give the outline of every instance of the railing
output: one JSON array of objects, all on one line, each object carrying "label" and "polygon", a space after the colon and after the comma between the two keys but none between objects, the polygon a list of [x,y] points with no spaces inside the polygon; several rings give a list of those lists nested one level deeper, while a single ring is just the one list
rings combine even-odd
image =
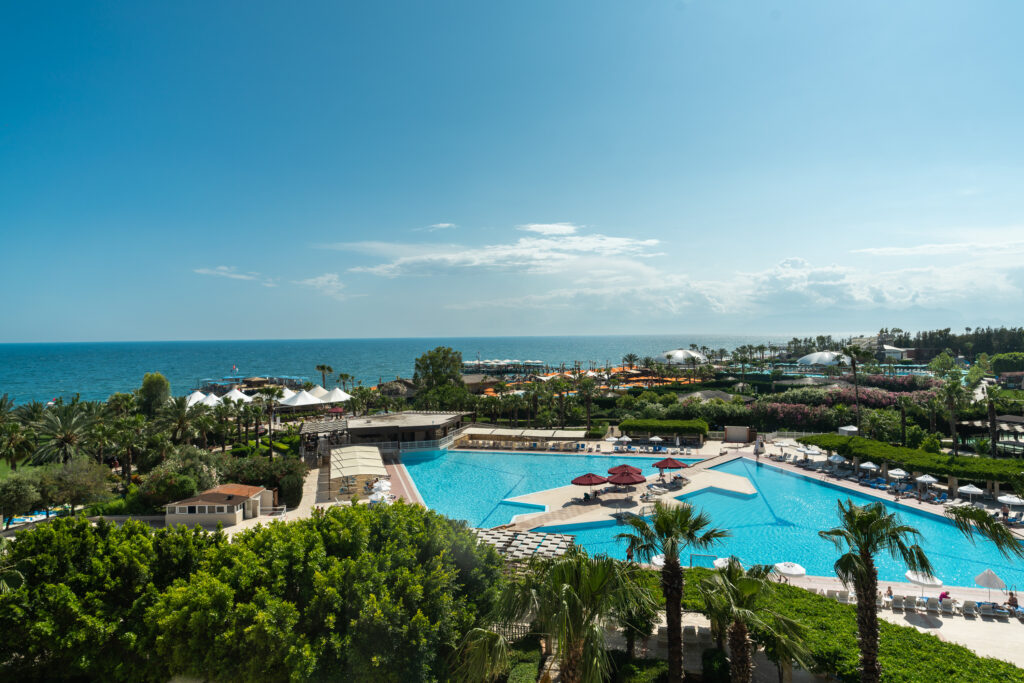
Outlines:
[{"label": "railing", "polygon": [[779,438],[800,438],[810,436],[814,436],[822,434],[822,432],[809,432],[787,431],[777,431],[764,435],[765,440],[773,440]]},{"label": "railing", "polygon": [[725,435],[725,431],[709,431],[707,434],[707,440],[724,440]]},{"label": "railing", "polygon": [[424,450],[440,450],[448,447],[465,431],[467,425],[451,432],[442,439],[406,442],[391,441],[379,442],[359,442],[351,444],[334,444],[330,447],[335,448],[348,445],[352,445],[376,447],[380,449],[382,453],[387,452],[391,453]]},{"label": "railing", "polygon": [[282,516],[287,513],[287,508],[287,505],[277,506],[262,509],[262,514],[269,516]]}]

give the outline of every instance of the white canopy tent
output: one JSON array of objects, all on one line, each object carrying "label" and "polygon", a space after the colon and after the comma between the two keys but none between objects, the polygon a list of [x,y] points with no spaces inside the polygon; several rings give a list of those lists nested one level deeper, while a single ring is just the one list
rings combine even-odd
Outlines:
[{"label": "white canopy tent", "polygon": [[282,389],[282,399],[286,399],[290,398],[297,393],[286,387],[282,388]]},{"label": "white canopy tent", "polygon": [[199,402],[201,404],[209,407],[213,407],[217,406],[221,404],[221,399],[215,395],[211,393]]},{"label": "white canopy tent", "polygon": [[201,402],[206,398],[205,394],[197,390],[193,392],[187,396],[187,406],[190,407],[195,404]]},{"label": "white canopy tent", "polygon": [[308,390],[308,393],[318,399],[322,399],[328,392],[325,388],[319,385],[317,385],[312,388]]},{"label": "white canopy tent", "polygon": [[225,399],[230,399],[234,401],[242,401],[246,403],[250,403],[253,399],[236,388],[234,388],[223,397]]},{"label": "white canopy tent", "polygon": [[292,407],[308,406],[313,405],[320,405],[324,402],[304,390],[300,392],[280,401],[281,405]]},{"label": "white canopy tent", "polygon": [[696,351],[689,349],[676,349],[665,352],[663,356],[669,364],[691,364],[695,362],[699,364],[707,363],[707,358],[702,354]]},{"label": "white canopy tent", "polygon": [[849,358],[840,353],[831,351],[822,351],[808,354],[798,359],[796,364],[803,365],[809,365],[832,366],[849,363]]},{"label": "white canopy tent", "polygon": [[338,403],[345,402],[351,399],[353,397],[339,388],[336,387],[326,393],[322,396],[318,397],[325,403]]}]

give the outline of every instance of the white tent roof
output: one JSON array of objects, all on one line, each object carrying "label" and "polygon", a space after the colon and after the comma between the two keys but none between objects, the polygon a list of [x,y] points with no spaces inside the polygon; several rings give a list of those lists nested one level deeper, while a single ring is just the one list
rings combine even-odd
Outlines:
[{"label": "white tent roof", "polygon": [[821,352],[815,352],[804,356],[797,360],[797,363],[801,365],[813,365],[834,366],[842,363],[849,364],[849,358],[837,352],[831,351],[823,351]]},{"label": "white tent roof", "polygon": [[697,363],[706,363],[707,359],[704,355],[696,351],[688,349],[676,349],[663,353],[664,358],[670,363],[677,364],[688,364],[696,360]]},{"label": "white tent roof", "polygon": [[237,401],[240,400],[246,403],[250,403],[253,399],[249,396],[240,391],[236,388],[234,388],[223,397],[223,398]]},{"label": "white tent roof", "polygon": [[328,392],[325,388],[319,385],[317,385],[312,388],[308,390],[308,393],[317,398],[322,399]]},{"label": "white tent roof", "polygon": [[199,391],[195,391],[187,396],[187,406],[190,407],[195,404],[202,401],[206,398],[205,394]]},{"label": "white tent roof", "polygon": [[296,392],[286,387],[282,388],[282,399],[288,399],[294,396]]},{"label": "white tent roof", "polygon": [[300,406],[318,405],[324,402],[304,390],[288,398],[281,400],[279,404],[292,407]]},{"label": "white tent roof", "polygon": [[215,395],[211,393],[198,402],[206,406],[213,407],[221,404],[221,399]]},{"label": "white tent roof", "polygon": [[338,403],[350,400],[353,397],[339,388],[336,387],[319,397],[324,403]]}]

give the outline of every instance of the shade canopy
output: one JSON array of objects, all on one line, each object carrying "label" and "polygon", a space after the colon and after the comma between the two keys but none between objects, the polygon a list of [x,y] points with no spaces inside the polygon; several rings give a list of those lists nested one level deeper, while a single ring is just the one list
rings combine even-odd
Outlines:
[{"label": "shade canopy", "polygon": [[324,402],[304,390],[300,392],[280,401],[281,405],[292,407],[316,405],[320,405]]},{"label": "shade canopy", "polygon": [[681,469],[687,466],[686,465],[672,458],[667,458],[653,464],[653,467],[659,469]]},{"label": "shade canopy", "polygon": [[860,464],[860,469],[871,470],[878,470],[879,466],[869,461]]},{"label": "shade canopy", "polygon": [[689,349],[675,349],[663,353],[663,356],[668,363],[673,364],[682,364],[703,363],[707,363],[707,358],[702,354],[697,351]]},{"label": "shade canopy", "polygon": [[660,442],[664,440],[660,437],[658,436],[654,436],[649,439],[649,441],[654,442]]},{"label": "shade canopy", "polygon": [[888,471],[889,476],[897,478],[904,478],[908,476],[908,473],[901,469],[897,468]]},{"label": "shade canopy", "polygon": [[592,473],[588,473],[575,478],[570,482],[574,485],[583,486],[592,486],[606,483],[608,479],[600,475]]},{"label": "shade canopy", "polygon": [[662,554],[652,556],[651,561],[651,565],[656,568],[664,567],[665,563],[665,556]]},{"label": "shade canopy", "polygon": [[829,462],[837,464],[845,462],[846,460],[842,455],[834,454],[828,458]]},{"label": "shade canopy", "polygon": [[978,487],[972,484],[969,484],[962,487],[958,487],[958,493],[970,495],[979,495],[985,492]]},{"label": "shade canopy", "polygon": [[335,387],[319,398],[325,403],[338,403],[345,402],[351,399],[353,397],[339,388]]},{"label": "shade canopy", "polygon": [[730,557],[722,557],[716,558],[713,562],[713,566],[718,569],[722,569],[727,568],[730,562]]},{"label": "shade canopy", "polygon": [[223,399],[230,399],[234,401],[242,401],[246,403],[250,403],[253,399],[236,388],[234,388],[223,397]]},{"label": "shade canopy", "polygon": [[209,407],[213,407],[217,406],[221,404],[221,399],[215,395],[211,393],[199,402],[201,404]]},{"label": "shade canopy", "polygon": [[937,478],[927,474],[919,476],[915,479],[918,483],[927,484],[934,484],[938,482]]},{"label": "shade canopy", "polygon": [[613,467],[608,470],[609,474],[628,473],[637,474],[641,474],[641,469],[635,467],[627,464],[621,464]]},{"label": "shade canopy", "polygon": [[186,397],[187,401],[186,402],[187,406],[190,407],[206,398],[206,395],[202,392],[198,391],[194,391]]},{"label": "shade canopy", "polygon": [[943,581],[934,576],[931,576],[918,572],[908,570],[905,574],[905,577],[912,583],[925,587],[939,587],[943,585]]},{"label": "shade canopy", "polygon": [[315,386],[308,390],[308,393],[317,398],[323,398],[328,392],[325,388],[319,385],[315,385]]},{"label": "shade canopy", "polygon": [[1015,506],[1024,505],[1024,499],[1018,496],[1014,495],[1005,495],[997,497],[997,501],[1002,504]]},{"label": "shade canopy", "polygon": [[617,439],[621,442],[625,442],[627,443],[632,441],[632,439],[627,435],[623,435]]},{"label": "shade canopy", "polygon": [[609,477],[607,481],[617,485],[633,485],[642,483],[646,481],[646,479],[643,475],[630,472],[620,472]]},{"label": "shade canopy", "polygon": [[297,393],[286,387],[282,387],[282,394],[281,398],[286,399],[290,398]]},{"label": "shade canopy", "polygon": [[617,442],[618,438],[614,436],[610,436],[605,439],[606,442]]},{"label": "shade canopy", "polygon": [[991,589],[1003,590],[1007,587],[1004,581],[990,569],[987,569],[975,577],[975,583],[979,586]]},{"label": "shade canopy", "polygon": [[810,365],[833,366],[841,364],[846,364],[850,361],[847,357],[837,352],[829,351],[809,353],[796,361],[801,365]]},{"label": "shade canopy", "polygon": [[790,577],[801,577],[806,575],[806,569],[802,566],[796,563],[787,561],[774,564],[775,571],[782,575]]}]

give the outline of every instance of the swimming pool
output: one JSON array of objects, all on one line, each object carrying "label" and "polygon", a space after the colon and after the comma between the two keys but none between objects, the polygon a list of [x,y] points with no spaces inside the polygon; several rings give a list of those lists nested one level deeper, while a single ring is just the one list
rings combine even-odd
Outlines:
[{"label": "swimming pool", "polygon": [[[792,561],[803,565],[811,576],[834,576],[833,563],[839,554],[829,542],[819,538],[817,532],[837,525],[837,500],[851,498],[857,504],[874,503],[877,499],[749,460],[736,460],[714,469],[747,477],[759,491],[755,497],[744,497],[715,490],[707,490],[679,497],[708,513],[717,527],[729,529],[732,535],[706,552],[717,556],[735,555],[745,564],[773,564],[780,561]],[[937,577],[950,585],[973,586],[975,576],[990,567],[1010,586],[1024,586],[1024,562],[1004,559],[989,541],[980,540],[973,546],[950,522],[927,513],[888,504],[890,511],[899,513],[904,522],[918,529],[922,534],[921,543],[933,565]],[[620,558],[625,558],[625,545],[613,539],[624,527],[613,521],[587,524],[549,527],[545,530],[576,535],[576,542],[594,553],[603,553]],[[886,555],[876,557],[880,581],[904,581],[904,567]]]},{"label": "swimming pool", "polygon": [[[640,468],[648,475],[658,472],[651,465],[667,456],[662,455],[647,457],[566,453],[562,454],[442,451],[403,454],[402,460],[427,506],[451,518],[467,520],[471,526],[490,527],[510,522],[515,515],[540,511],[540,507],[501,502],[508,498],[570,484],[571,479],[589,472],[605,475],[609,468],[624,462]],[[676,459],[691,464],[700,460]]]}]

